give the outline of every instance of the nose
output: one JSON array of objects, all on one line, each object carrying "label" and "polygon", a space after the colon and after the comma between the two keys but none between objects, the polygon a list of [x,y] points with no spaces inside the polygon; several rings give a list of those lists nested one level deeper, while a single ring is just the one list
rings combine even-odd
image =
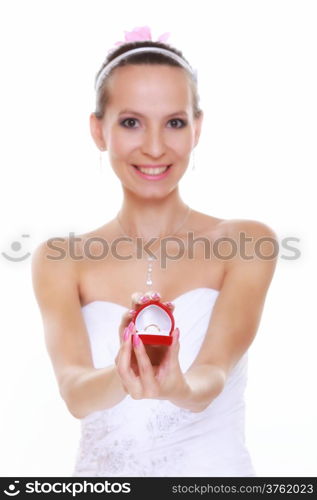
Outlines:
[{"label": "nose", "polygon": [[153,157],[160,157],[165,153],[166,147],[162,131],[156,128],[152,127],[147,130],[144,134],[142,144],[142,152]]}]

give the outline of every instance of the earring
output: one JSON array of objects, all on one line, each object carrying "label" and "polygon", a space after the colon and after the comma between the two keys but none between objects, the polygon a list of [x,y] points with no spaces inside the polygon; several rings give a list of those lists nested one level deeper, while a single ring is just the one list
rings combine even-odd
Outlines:
[{"label": "earring", "polygon": [[99,150],[99,162],[100,172],[102,171],[103,165],[103,151],[105,151],[105,148],[103,147],[102,146]]}]

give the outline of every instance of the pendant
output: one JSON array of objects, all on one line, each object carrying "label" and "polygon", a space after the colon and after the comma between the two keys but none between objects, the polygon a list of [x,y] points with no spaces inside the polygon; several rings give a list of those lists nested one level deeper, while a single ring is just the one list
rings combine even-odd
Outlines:
[{"label": "pendant", "polygon": [[151,286],[153,284],[152,275],[152,261],[156,260],[151,256],[148,256],[147,258],[148,262],[147,275],[146,285]]}]

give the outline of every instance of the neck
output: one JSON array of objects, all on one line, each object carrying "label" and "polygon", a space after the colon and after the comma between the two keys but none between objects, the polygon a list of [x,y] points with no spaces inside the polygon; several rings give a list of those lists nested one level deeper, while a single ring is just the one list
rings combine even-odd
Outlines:
[{"label": "neck", "polygon": [[185,218],[184,225],[180,229],[182,231],[186,224],[189,207],[180,197],[178,193],[169,196],[164,199],[153,200],[137,199],[129,196],[125,196],[122,206],[118,213],[118,219],[126,233],[133,237],[142,237],[147,240],[154,238],[163,238],[174,233]]}]

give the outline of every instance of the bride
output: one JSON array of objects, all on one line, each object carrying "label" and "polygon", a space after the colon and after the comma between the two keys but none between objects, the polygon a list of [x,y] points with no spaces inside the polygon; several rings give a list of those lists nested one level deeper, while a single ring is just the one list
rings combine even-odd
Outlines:
[{"label": "bride", "polygon": [[[259,221],[239,219],[228,220],[200,212],[189,206],[180,196],[179,182],[187,170],[191,153],[198,143],[204,115],[198,104],[197,80],[190,66],[180,51],[161,41],[146,40],[123,43],[109,55],[96,77],[96,110],[90,116],[91,135],[98,149],[108,153],[109,161],[122,186],[123,200],[117,216],[96,229],[76,237],[76,260],[70,256],[70,238],[59,239],[59,259],[48,240],[38,245],[32,260],[33,286],[42,316],[47,348],[53,365],[61,396],[71,414],[82,422],[82,433],[74,475],[172,475],[241,475],[255,475],[244,439],[244,408],[243,393],[245,389],[247,352],[257,332],[266,296],[276,265],[277,236],[271,228]],[[172,344],[167,348],[157,348],[143,344],[131,319],[133,312],[150,299],[164,303],[176,317]],[[210,173],[206,180],[212,179],[212,165],[208,165]],[[211,196],[216,186],[210,181]]]}]

